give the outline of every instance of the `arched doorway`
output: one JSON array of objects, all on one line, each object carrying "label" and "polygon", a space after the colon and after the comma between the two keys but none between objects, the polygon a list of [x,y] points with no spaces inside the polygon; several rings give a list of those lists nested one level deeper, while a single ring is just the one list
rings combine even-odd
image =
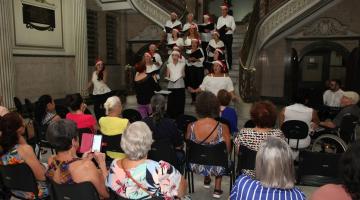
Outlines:
[{"label": "arched doorway", "polygon": [[342,87],[344,87],[346,82],[347,76],[347,65],[349,56],[349,52],[346,48],[339,44],[334,42],[326,41],[321,41],[312,43],[305,47],[300,53],[299,58],[299,62],[297,72],[294,77],[297,77],[297,83],[296,88],[300,88],[309,90],[314,95],[310,95],[315,98],[311,100],[313,106],[322,105],[322,95],[318,95],[323,93],[325,89],[325,81],[332,79],[339,79],[342,83]]}]

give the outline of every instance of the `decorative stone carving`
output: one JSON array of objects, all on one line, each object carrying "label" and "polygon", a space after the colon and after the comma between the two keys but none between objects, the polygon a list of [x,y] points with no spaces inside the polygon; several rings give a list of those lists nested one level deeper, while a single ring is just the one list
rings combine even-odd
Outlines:
[{"label": "decorative stone carving", "polygon": [[303,35],[306,36],[322,36],[341,35],[348,35],[348,27],[341,24],[337,19],[333,18],[320,18],[320,19],[310,26],[304,28]]},{"label": "decorative stone carving", "polygon": [[131,4],[140,12],[162,27],[165,23],[170,17],[170,15],[166,12],[148,0],[130,0]]},{"label": "decorative stone carving", "polygon": [[135,37],[130,40],[133,41],[146,41],[159,40],[160,35],[162,34],[162,30],[159,26],[155,25],[149,25],[141,32]]}]

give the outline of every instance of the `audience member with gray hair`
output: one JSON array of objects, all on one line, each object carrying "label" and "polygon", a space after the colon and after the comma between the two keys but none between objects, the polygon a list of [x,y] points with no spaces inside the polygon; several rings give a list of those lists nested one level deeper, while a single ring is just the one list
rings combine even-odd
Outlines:
[{"label": "audience member with gray hair", "polygon": [[[104,104],[104,107],[106,111],[107,116],[99,118],[100,131],[103,135],[110,136],[116,136],[122,134],[125,130],[129,124],[129,120],[124,118],[120,118],[120,114],[122,113],[122,106],[120,98],[116,96],[113,96],[108,98]],[[123,154],[118,152],[108,151],[106,153],[108,157],[113,158],[111,159],[119,158],[123,158],[126,156]]]},{"label": "audience member with gray hair", "polygon": [[[176,125],[174,121],[169,118],[165,117],[166,107],[166,100],[164,96],[157,94],[152,97],[151,102],[151,108],[153,112],[152,115],[142,120],[149,126],[152,132],[152,136],[155,141],[162,141],[167,140],[173,145],[174,149],[177,149],[177,159],[178,163],[181,163],[184,157],[184,153],[182,153],[183,143],[183,138],[181,134],[178,130]],[[171,163],[178,169],[177,163]]]},{"label": "audience member with gray hair", "polygon": [[184,196],[186,188],[186,182],[179,172],[173,166],[168,163],[163,161],[157,162],[147,159],[147,155],[153,142],[152,133],[148,126],[143,122],[138,121],[131,124],[123,134],[121,142],[121,146],[127,157],[123,159],[115,159],[110,166],[110,172],[107,180],[106,185],[118,195],[124,198],[131,199],[149,199],[153,197],[158,197],[171,198],[175,196],[180,197]]},{"label": "audience member with gray hair", "polygon": [[[105,154],[98,152],[91,153],[87,152],[83,154],[82,158],[78,158],[76,153],[79,146],[79,138],[76,123],[70,120],[61,119],[58,121],[51,123],[48,127],[46,135],[47,139],[53,148],[57,151],[57,155],[49,157],[48,161],[49,167],[45,175],[50,179],[59,184],[69,184],[85,182],[91,182],[101,197],[106,198],[109,196],[108,192],[105,186],[105,180],[107,176],[107,171],[105,163]],[[92,161],[93,157],[100,169],[98,169]]]},{"label": "audience member with gray hair", "polygon": [[291,150],[287,143],[282,139],[270,136],[265,140],[262,143],[256,157],[256,165],[255,169],[256,173],[256,180],[246,175],[240,175],[237,179],[232,189],[230,196],[230,200],[242,200],[253,199],[264,200],[269,198],[267,197],[276,197],[276,199],[292,199],[305,200],[306,198],[304,194],[299,189],[294,187],[295,181],[295,173]]}]

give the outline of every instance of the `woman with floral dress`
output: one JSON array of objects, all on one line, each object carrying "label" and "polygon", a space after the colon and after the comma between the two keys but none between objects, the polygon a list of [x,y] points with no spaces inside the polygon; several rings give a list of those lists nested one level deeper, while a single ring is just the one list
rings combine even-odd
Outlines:
[{"label": "woman with floral dress", "polygon": [[186,189],[186,182],[179,172],[173,166],[166,162],[162,161],[158,162],[147,159],[147,154],[151,147],[153,141],[152,137],[152,133],[149,127],[143,122],[138,121],[131,124],[122,136],[121,143],[121,147],[127,156],[125,159],[115,159],[111,164],[106,183],[107,187],[114,191],[119,197],[130,199],[149,199],[156,197],[166,199],[172,199],[175,197],[183,197]]}]

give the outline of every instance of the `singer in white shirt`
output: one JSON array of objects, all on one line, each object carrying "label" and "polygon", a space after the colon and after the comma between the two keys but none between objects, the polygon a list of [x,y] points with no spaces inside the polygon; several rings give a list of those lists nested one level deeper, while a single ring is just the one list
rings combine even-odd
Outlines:
[{"label": "singer in white shirt", "polygon": [[222,14],[223,15],[219,17],[217,23],[217,29],[219,29],[225,25],[226,25],[226,31],[225,35],[221,35],[221,38],[220,38],[224,43],[226,48],[227,62],[229,66],[229,69],[231,69],[232,65],[232,48],[233,38],[233,34],[236,28],[236,25],[233,16],[228,15],[228,7],[226,6],[221,6]]},{"label": "singer in white shirt", "polygon": [[172,36],[171,31],[170,33],[166,33],[166,30],[165,27],[173,28],[177,27],[182,28],[182,23],[177,19],[178,17],[176,13],[174,12],[172,12],[171,15],[171,19],[166,21],[166,23],[164,27],[164,30],[163,30],[166,34],[167,36],[167,42],[169,41]]},{"label": "singer in white shirt", "polygon": [[330,89],[325,91],[323,95],[323,101],[324,105],[331,107],[340,107],[340,101],[342,97],[344,92],[340,89],[340,85],[338,81],[334,80],[331,80],[330,83]]}]

